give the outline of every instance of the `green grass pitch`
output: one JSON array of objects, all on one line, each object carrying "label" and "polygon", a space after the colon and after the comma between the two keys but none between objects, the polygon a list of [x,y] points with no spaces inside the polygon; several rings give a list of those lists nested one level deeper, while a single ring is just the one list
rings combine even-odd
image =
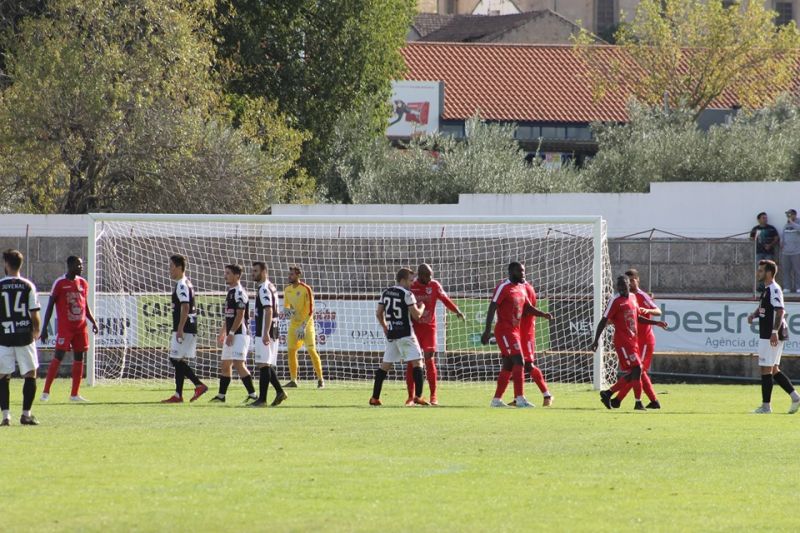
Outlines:
[{"label": "green grass pitch", "polygon": [[[34,404],[40,427],[18,426],[21,380],[12,380],[13,427],[0,428],[3,503],[0,524],[1,531],[241,531],[514,531],[794,531],[798,530],[800,415],[785,415],[790,399],[776,386],[772,416],[747,414],[761,402],[758,386],[657,385],[665,410],[634,414],[630,398],[619,412],[604,410],[595,392],[556,387],[553,408],[490,410],[491,388],[441,385],[439,408],[401,408],[405,394],[396,384],[386,386],[383,408],[368,408],[369,388],[303,388],[288,391],[291,399],[276,409],[247,409],[237,404],[246,395],[239,382],[232,383],[227,405],[208,404],[211,393],[195,404],[162,405],[157,402],[169,395],[169,386],[103,386],[82,391],[93,403],[80,406],[66,402],[69,381],[57,380],[49,404]],[[541,399],[529,386],[529,397],[538,405]]]}]

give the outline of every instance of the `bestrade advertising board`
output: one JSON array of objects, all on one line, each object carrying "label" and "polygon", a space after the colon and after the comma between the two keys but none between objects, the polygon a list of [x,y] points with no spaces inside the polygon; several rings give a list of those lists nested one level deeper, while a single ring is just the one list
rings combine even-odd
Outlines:
[{"label": "bestrade advertising board", "polygon": [[[738,353],[757,353],[758,341],[758,320],[754,321],[752,325],[747,325],[747,316],[758,307],[758,303],[751,301],[717,301],[671,300],[656,300],[663,313],[662,317],[668,324],[667,330],[655,328],[656,352]],[[784,346],[784,354],[800,355],[800,303],[787,303],[786,308],[789,337]]]}]

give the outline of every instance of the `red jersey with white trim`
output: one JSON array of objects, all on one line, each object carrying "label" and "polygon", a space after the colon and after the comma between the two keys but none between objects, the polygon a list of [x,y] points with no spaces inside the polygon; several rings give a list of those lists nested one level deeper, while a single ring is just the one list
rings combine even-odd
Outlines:
[{"label": "red jersey with white trim", "polygon": [[639,312],[639,308],[636,297],[631,293],[626,297],[619,295],[612,296],[604,313],[604,317],[614,325],[614,332],[613,341],[616,349],[623,348],[626,353],[634,353],[638,354],[638,338],[637,321]]},{"label": "red jersey with white trim", "polygon": [[[646,344],[655,344],[655,337],[652,324],[637,323],[638,333],[638,343],[640,347]],[[658,307],[654,301],[645,291],[638,289],[635,294],[638,306],[645,309],[652,309]]]},{"label": "red jersey with white trim", "polygon": [[54,301],[57,314],[57,328],[59,332],[71,332],[78,331],[86,327],[86,313],[88,289],[88,282],[83,278],[77,275],[74,280],[63,276],[55,281],[52,287],[50,296]]},{"label": "red jersey with white trim", "polygon": [[[524,315],[521,319],[520,327],[521,329],[521,335],[523,343],[529,340],[533,341],[535,344],[535,327],[536,317],[532,315]],[[537,297],[534,287],[528,282],[524,282],[525,290],[528,301],[532,306],[536,306],[537,301]]]},{"label": "red jersey with white trim", "polygon": [[432,279],[429,283],[425,284],[416,279],[412,282],[410,289],[416,298],[418,303],[423,303],[425,307],[422,315],[418,320],[414,321],[414,327],[423,326],[432,328],[436,328],[437,321],[435,312],[437,301],[442,301],[446,308],[456,313],[457,307],[448,296],[438,281]]},{"label": "red jersey with white trim", "polygon": [[525,304],[528,300],[525,283],[514,283],[507,279],[499,284],[496,288],[493,295],[492,302],[496,304],[497,323],[496,328],[504,330],[519,330]]}]

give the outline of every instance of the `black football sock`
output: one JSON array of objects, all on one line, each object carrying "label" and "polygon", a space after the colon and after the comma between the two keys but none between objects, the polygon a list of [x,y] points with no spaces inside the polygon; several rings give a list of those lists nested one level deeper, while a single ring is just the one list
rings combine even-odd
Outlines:
[{"label": "black football sock", "polygon": [[178,397],[182,397],[183,392],[183,388],[185,377],[183,366],[181,361],[170,359],[175,371],[174,382],[175,380],[175,392]]},{"label": "black football sock", "polygon": [[219,395],[224,396],[226,395],[228,387],[231,381],[231,377],[224,376],[220,376],[219,391]]},{"label": "black football sock", "polygon": [[23,411],[30,411],[34,401],[36,392],[36,378],[25,378],[23,386]]},{"label": "black football sock", "polygon": [[284,392],[279,380],[274,366],[269,366],[270,383],[272,384],[277,394],[283,394]]},{"label": "black football sock", "polygon": [[779,372],[773,375],[774,382],[778,383],[778,384],[787,394],[791,394],[795,389],[789,379],[786,375],[779,371]]},{"label": "black football sock", "polygon": [[253,382],[252,376],[251,375],[247,375],[243,377],[241,377],[241,380],[248,393],[248,394],[253,395],[255,392],[255,388]]},{"label": "black football sock", "polygon": [[202,381],[198,378],[196,374],[189,364],[185,361],[181,361],[184,375],[192,382],[195,387],[202,385]]},{"label": "black football sock", "polygon": [[270,380],[270,367],[266,366],[260,368],[259,387],[259,401],[266,402],[267,398],[268,388]]},{"label": "black football sock", "polygon": [[10,410],[10,397],[9,384],[10,380],[6,378],[0,378],[0,410],[5,411]]},{"label": "black football sock", "polygon": [[378,399],[380,398],[383,383],[386,378],[388,374],[384,369],[378,368],[375,372],[375,376],[373,392],[373,398]]},{"label": "black football sock", "polygon": [[771,397],[773,386],[773,377],[771,374],[761,375],[762,385],[761,383],[762,393],[762,402],[765,404],[769,404],[771,401]]},{"label": "black football sock", "polygon": [[412,371],[415,387],[415,397],[421,397],[423,392],[424,380],[424,375],[423,370],[421,366],[415,366]]}]

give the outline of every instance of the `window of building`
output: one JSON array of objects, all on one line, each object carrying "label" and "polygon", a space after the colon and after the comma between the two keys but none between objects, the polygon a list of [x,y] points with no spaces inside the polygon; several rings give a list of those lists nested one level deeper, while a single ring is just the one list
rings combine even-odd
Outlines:
[{"label": "window of building", "polygon": [[440,132],[445,135],[449,135],[459,139],[464,137],[464,123],[452,123],[450,124],[442,124],[440,127]]},{"label": "window of building", "polygon": [[596,0],[596,33],[602,33],[614,27],[616,23],[616,17],[615,0]]},{"label": "window of building", "polygon": [[519,125],[515,132],[515,138],[519,140],[528,140],[537,139],[539,136],[539,128],[534,126],[524,125]]},{"label": "window of building", "polygon": [[779,1],[775,3],[775,10],[778,15],[774,22],[778,25],[785,25],[789,23],[794,19],[793,12],[793,7],[792,2],[788,1]]},{"label": "window of building", "polygon": [[568,139],[573,140],[584,141],[588,141],[592,140],[592,132],[590,127],[586,126],[577,126],[575,127],[568,127],[566,135]]},{"label": "window of building", "polygon": [[458,0],[446,0],[445,4],[445,13],[448,14],[457,14],[458,4]]},{"label": "window of building", "polygon": [[566,139],[566,128],[562,127],[544,126],[541,129],[541,137],[545,139]]}]

